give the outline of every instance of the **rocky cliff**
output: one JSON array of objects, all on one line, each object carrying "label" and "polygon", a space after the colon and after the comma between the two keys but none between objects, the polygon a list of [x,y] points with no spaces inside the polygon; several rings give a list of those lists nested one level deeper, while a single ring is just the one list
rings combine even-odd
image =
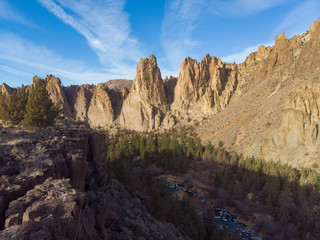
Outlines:
[{"label": "rocky cliff", "polygon": [[114,112],[108,92],[109,91],[108,87],[103,85],[104,84],[99,84],[96,88],[90,102],[87,115],[88,115],[88,121],[91,126],[97,127],[101,126],[102,127],[109,125],[114,121]]},{"label": "rocky cliff", "polygon": [[180,72],[174,92],[174,99],[173,108],[179,111],[179,109],[187,109],[194,105],[201,112],[205,114],[212,114],[224,108],[229,102],[237,84],[237,65],[223,63],[220,58],[215,57],[211,57],[207,54],[198,64],[195,59],[185,58],[180,67]]},{"label": "rocky cliff", "polygon": [[287,162],[295,166],[309,166],[313,163],[319,163],[320,154],[317,149],[319,142],[317,134],[318,124],[318,100],[320,72],[319,64],[320,60],[320,21],[311,24],[310,31],[287,40],[284,33],[275,38],[275,46],[269,47],[260,46],[258,51],[249,55],[244,63],[238,65],[238,85],[230,102],[224,110],[210,117],[211,121],[206,121],[197,129],[204,141],[211,141],[216,144],[220,140],[225,142],[225,147],[231,150],[233,149],[248,155],[252,155]]},{"label": "rocky cliff", "polygon": [[0,182],[0,239],[117,239],[167,239],[188,239],[172,225],[155,219],[147,212],[142,199],[129,193],[109,172],[104,160],[104,135],[90,130],[86,123],[64,121],[58,123],[53,127],[33,133],[26,132],[17,128],[5,128],[1,130],[0,147]]},{"label": "rocky cliff", "polygon": [[119,120],[120,125],[125,126],[126,128],[140,131],[156,129],[160,127],[167,103],[164,85],[159,68],[158,68],[155,56],[151,55],[148,59],[140,59],[137,69],[137,73],[130,91],[123,104]]},{"label": "rocky cliff", "polygon": [[44,81],[46,85],[46,88],[49,94],[51,99],[53,102],[58,104],[61,105],[63,113],[66,117],[72,117],[72,111],[71,106],[70,106],[65,94],[61,85],[61,80],[51,75],[47,75]]},{"label": "rocky cliff", "polygon": [[[178,78],[173,77],[162,79],[155,56],[140,60],[134,81],[118,80],[108,82],[97,86],[89,85],[61,87],[61,81],[51,76],[46,77],[47,88],[53,101],[61,103],[66,117],[71,115],[75,118],[88,121],[92,127],[102,127],[107,128],[115,126],[140,131],[159,129],[169,129],[175,126],[185,125],[190,126],[198,133],[204,142],[209,141],[216,145],[221,140],[229,150],[236,150],[244,154],[276,159],[291,160],[294,165],[298,165],[307,159],[308,163],[318,162],[320,155],[316,149],[318,144],[317,129],[318,123],[316,110],[311,113],[308,109],[317,109],[317,86],[319,82],[320,44],[320,24],[318,20],[312,24],[308,32],[288,39],[283,32],[275,38],[275,45],[270,47],[260,46],[256,52],[250,54],[242,64],[231,64],[222,62],[220,58],[207,55],[199,62],[188,57],[182,61]],[[10,93],[10,87],[2,85],[3,91],[7,97]]]},{"label": "rocky cliff", "polygon": [[14,91],[15,90],[6,84],[4,82],[0,87],[0,96],[5,99],[6,98],[11,95]]}]

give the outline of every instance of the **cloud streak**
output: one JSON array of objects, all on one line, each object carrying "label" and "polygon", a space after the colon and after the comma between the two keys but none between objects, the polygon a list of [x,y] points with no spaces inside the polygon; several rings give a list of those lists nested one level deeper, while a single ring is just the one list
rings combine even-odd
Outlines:
[{"label": "cloud streak", "polygon": [[[167,0],[165,9],[165,13],[162,25],[161,42],[166,54],[166,59],[170,64],[172,72],[177,72],[180,62],[187,56],[198,57],[197,51],[202,43],[194,38],[193,33],[197,26],[196,23],[201,14],[209,12],[214,14],[215,16],[231,18],[234,17],[247,16],[254,13],[292,2],[297,0],[227,0],[229,1],[221,0]],[[257,46],[249,46],[242,51],[225,57],[225,61],[234,61],[239,62],[243,61],[248,54],[255,50]]]},{"label": "cloud streak", "polygon": [[63,22],[73,28],[87,40],[89,46],[97,55],[101,63],[106,67],[108,72],[118,74],[126,73],[127,75],[134,74],[135,70],[135,66],[143,52],[139,50],[139,44],[137,40],[131,36],[131,29],[128,15],[124,10],[125,0],[45,0],[38,0],[45,8],[52,13]]},{"label": "cloud streak", "polygon": [[[19,36],[9,33],[0,33],[0,42],[2,43],[0,46],[0,73],[3,77],[13,75],[19,76],[23,79],[36,75],[44,76],[49,73],[59,76],[65,84],[73,84],[94,83],[105,82],[110,79],[119,78],[119,74],[108,73],[102,70],[89,68],[84,62],[71,59],[66,59],[44,46],[37,46],[20,38]],[[7,78],[2,80],[7,81]]]},{"label": "cloud streak", "polygon": [[179,65],[183,58],[192,52],[192,50],[200,44],[200,41],[194,39],[192,35],[193,32],[196,27],[196,21],[198,18],[204,5],[205,5],[205,0],[178,0],[170,1],[170,0],[166,2],[164,20],[163,18],[161,33],[161,42],[164,49],[169,63],[173,71],[179,70]]},{"label": "cloud streak", "polygon": [[20,13],[15,9],[11,7],[7,0],[1,0],[0,3],[0,18],[10,21],[17,22],[26,25],[31,26],[32,24]]},{"label": "cloud streak", "polygon": [[291,37],[297,34],[300,34],[306,31],[309,27],[313,21],[317,21],[319,16],[320,10],[320,1],[318,0],[306,0],[299,4],[286,15],[283,20],[280,24],[275,30],[273,34],[274,35],[276,35],[284,31],[286,32],[287,37]]},{"label": "cloud streak", "polygon": [[254,45],[255,46],[250,46],[245,48],[241,51],[237,53],[232,54],[232,55],[227,56],[220,58],[225,62],[232,63],[234,62],[238,64],[244,62],[247,56],[253,52],[256,52],[258,48],[260,45],[269,46],[274,45],[274,42],[267,42],[269,43]]},{"label": "cloud streak", "polygon": [[211,0],[211,4],[209,6],[208,4],[208,9],[216,15],[220,16],[221,17],[241,17],[256,13],[265,10],[288,3],[296,1],[297,0],[233,0],[229,1],[221,0]]}]

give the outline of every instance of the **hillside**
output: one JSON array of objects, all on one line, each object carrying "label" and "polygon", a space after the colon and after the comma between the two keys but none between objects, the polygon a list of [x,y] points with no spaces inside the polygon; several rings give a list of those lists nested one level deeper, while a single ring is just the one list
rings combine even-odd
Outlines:
[{"label": "hillside", "polygon": [[[247,156],[261,157],[288,162],[294,166],[310,166],[320,161],[318,129],[319,111],[320,37],[320,21],[313,23],[306,33],[287,39],[283,33],[275,37],[275,46],[270,47],[260,46],[257,52],[251,53],[242,64],[231,64],[222,62],[220,58],[207,55],[199,62],[190,58],[185,58],[181,64],[178,78],[172,77],[163,81],[155,56],[140,60],[134,81],[126,80],[116,80],[101,84],[63,87],[59,79],[51,75],[46,76],[47,89],[53,101],[62,104],[65,116],[76,119],[88,121],[91,127],[113,128],[118,127],[141,131],[170,129],[174,127],[178,128],[183,125],[191,127],[201,138],[204,143],[210,142],[216,145],[220,141],[224,141],[224,147],[230,151],[234,150]],[[3,98],[7,97],[11,90],[8,86],[2,85]]]},{"label": "hillside", "polygon": [[88,125],[80,122],[60,121],[52,127],[34,132],[28,132],[22,129],[12,127],[0,130],[0,178],[1,182],[0,191],[0,239],[74,239],[138,239],[189,239],[182,232],[169,223],[155,219],[146,209],[145,198],[137,193],[133,194],[120,182],[115,179],[113,174],[108,168],[104,157],[105,141],[105,135],[91,130]]}]

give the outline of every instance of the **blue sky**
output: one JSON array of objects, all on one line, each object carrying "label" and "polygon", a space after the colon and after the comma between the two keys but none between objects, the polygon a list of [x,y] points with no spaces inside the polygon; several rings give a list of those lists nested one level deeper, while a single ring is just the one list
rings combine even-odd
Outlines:
[{"label": "blue sky", "polygon": [[139,59],[153,54],[157,57],[163,79],[166,75],[178,76],[180,64],[184,57],[190,56],[199,60],[207,53],[213,56],[217,56],[228,62],[242,62],[248,54],[256,50],[259,45],[273,45],[275,36],[282,32],[286,32],[287,38],[305,32],[313,22],[317,20],[320,15],[320,0],[126,0],[0,0],[0,81],[15,87],[24,84],[30,84],[34,75],[44,77],[48,74],[53,74],[61,78],[63,85],[105,82],[109,80],[118,78],[133,79]]}]

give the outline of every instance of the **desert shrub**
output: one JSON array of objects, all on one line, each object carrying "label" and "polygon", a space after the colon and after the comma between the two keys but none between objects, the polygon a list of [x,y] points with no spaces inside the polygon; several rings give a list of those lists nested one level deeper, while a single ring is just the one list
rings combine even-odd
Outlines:
[{"label": "desert shrub", "polygon": [[318,168],[318,164],[315,162],[314,162],[311,167],[315,169]]}]

